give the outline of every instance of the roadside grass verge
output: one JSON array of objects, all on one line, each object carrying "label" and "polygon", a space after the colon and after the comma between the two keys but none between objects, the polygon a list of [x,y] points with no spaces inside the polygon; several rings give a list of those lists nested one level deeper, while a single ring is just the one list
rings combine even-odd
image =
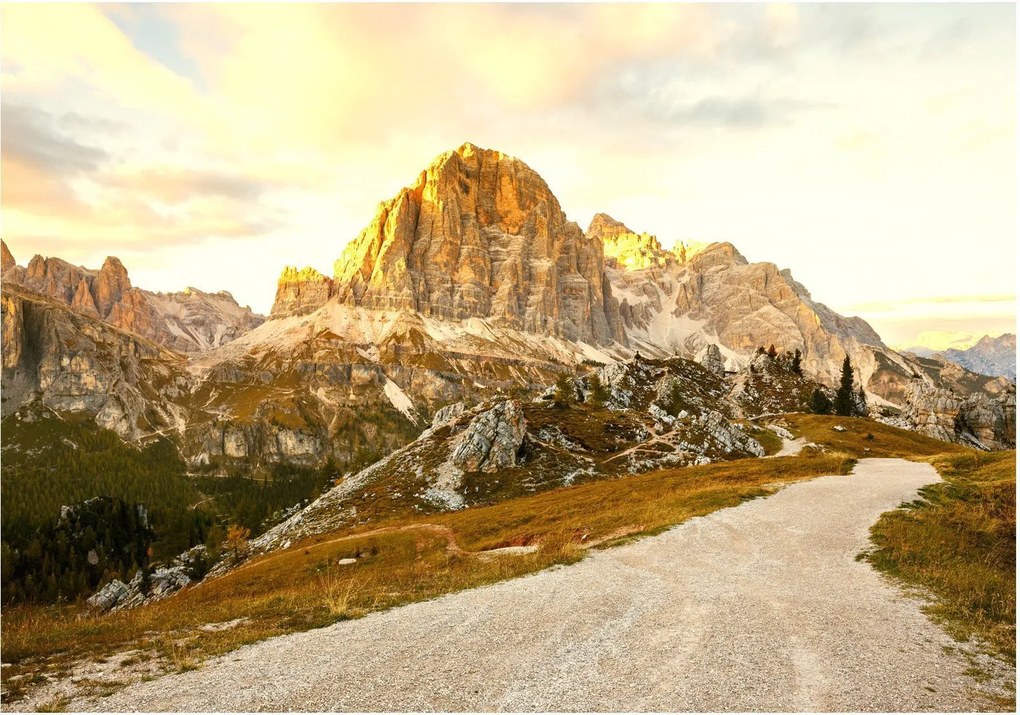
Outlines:
[{"label": "roadside grass verge", "polygon": [[[656,533],[685,520],[771,493],[782,484],[827,474],[847,473],[854,462],[839,453],[812,456],[731,461],[690,468],[665,470],[564,488],[463,511],[405,519],[389,524],[394,530],[377,533],[386,523],[372,524],[373,534],[352,531],[321,535],[261,557],[225,575],[190,587],[170,598],[139,608],[97,617],[77,604],[50,607],[24,606],[3,610],[2,658],[13,666],[4,669],[4,678],[65,670],[78,660],[100,658],[134,648],[160,659],[168,671],[197,668],[203,659],[272,636],[314,628],[377,611],[519,576],[583,558],[585,544],[611,545],[623,538]],[[538,544],[533,553],[477,557],[473,552],[508,546]],[[202,627],[237,620],[238,624],[220,630]]]},{"label": "roadside grass verge", "polygon": [[993,653],[1005,658],[1015,665],[1016,613],[1016,451],[985,453],[967,450],[963,453],[933,457],[931,461],[946,481],[921,489],[921,498],[903,509],[884,514],[871,531],[876,547],[867,557],[876,568],[912,585],[921,587],[935,598],[924,609],[959,640],[976,639]]}]

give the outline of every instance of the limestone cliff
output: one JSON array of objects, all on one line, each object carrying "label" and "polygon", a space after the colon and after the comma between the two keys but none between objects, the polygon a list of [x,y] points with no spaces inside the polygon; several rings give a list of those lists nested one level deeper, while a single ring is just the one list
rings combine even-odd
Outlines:
[{"label": "limestone cliff", "polygon": [[299,269],[287,265],[279,278],[273,307],[270,315],[274,318],[306,314],[323,306],[329,300],[334,283],[331,279],[310,267]]},{"label": "limestone cliff", "polygon": [[601,241],[586,238],[577,225],[567,220],[554,195],[539,175],[521,161],[501,153],[466,144],[437,158],[413,183],[381,206],[369,226],[345,249],[335,268],[336,295],[339,302],[364,308],[413,311],[449,322],[484,317],[495,323],[533,333],[598,344],[625,341],[617,307],[604,279],[604,255]]},{"label": "limestone cliff", "polygon": [[190,385],[183,358],[145,339],[122,331],[96,319],[74,312],[58,301],[32,293],[13,285],[4,285],[2,290],[3,360],[2,414],[5,418],[36,398],[57,413],[82,413],[93,417],[98,425],[112,430],[125,439],[138,440],[155,433],[166,433],[183,427],[184,411],[177,401],[188,393]]},{"label": "limestone cliff", "polygon": [[224,344],[261,324],[265,318],[241,307],[228,292],[206,293],[192,288],[176,293],[155,293],[133,287],[127,270],[117,257],[108,257],[99,271],[73,265],[56,257],[34,256],[25,268],[18,266],[4,243],[3,250],[3,281],[53,299],[71,307],[75,311],[133,333],[180,352],[195,352]]}]

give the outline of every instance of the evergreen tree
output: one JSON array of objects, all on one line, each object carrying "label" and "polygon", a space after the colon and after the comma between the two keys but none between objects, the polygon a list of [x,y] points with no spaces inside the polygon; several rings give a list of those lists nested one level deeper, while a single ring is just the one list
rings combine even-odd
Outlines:
[{"label": "evergreen tree", "polygon": [[812,394],[811,401],[811,411],[817,414],[830,414],[832,407],[831,402],[823,390],[816,388]]},{"label": "evergreen tree", "polygon": [[776,359],[778,352],[774,344],[770,344],[767,353],[771,358]]},{"label": "evergreen tree", "polygon": [[840,381],[840,385],[837,391],[835,402],[835,411],[837,415],[844,416],[853,416],[856,412],[854,404],[853,375],[853,370],[848,354],[843,361]]},{"label": "evergreen tree", "polygon": [[591,400],[593,405],[597,407],[603,407],[606,401],[609,397],[609,393],[603,384],[598,374],[593,372],[590,379]]},{"label": "evergreen tree", "polygon": [[566,408],[575,403],[576,399],[574,379],[570,374],[564,374],[556,381],[554,391],[554,403],[556,407],[562,408]]},{"label": "evergreen tree", "polygon": [[791,370],[794,374],[801,375],[803,374],[801,364],[802,354],[798,347],[794,353],[791,365]]}]

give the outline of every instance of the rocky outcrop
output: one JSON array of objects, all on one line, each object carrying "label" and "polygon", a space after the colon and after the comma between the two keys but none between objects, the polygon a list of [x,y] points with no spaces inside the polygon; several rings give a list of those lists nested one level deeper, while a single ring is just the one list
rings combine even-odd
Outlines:
[{"label": "rocky outcrop", "polygon": [[638,234],[622,223],[603,213],[598,213],[593,218],[586,232],[587,237],[602,243],[607,264],[617,267],[635,270],[639,270],[666,265],[677,261],[676,255],[663,250],[656,237],[645,233]]},{"label": "rocky outcrop", "polygon": [[437,428],[450,422],[464,413],[468,406],[463,402],[456,402],[456,403],[443,407],[436,412],[433,418],[432,427]]},{"label": "rocky outcrop", "polygon": [[1015,449],[1016,411],[1015,387],[1011,387],[998,395],[976,392],[964,396],[949,388],[932,384],[921,376],[911,381],[905,397],[905,407],[898,415],[882,418],[885,422],[918,431],[938,439],[960,443],[985,449]]},{"label": "rocky outcrop", "polygon": [[10,269],[16,267],[16,262],[7,245],[4,241],[0,240],[0,274],[5,273]]},{"label": "rocky outcrop", "polygon": [[179,293],[153,293],[132,286],[127,270],[119,259],[110,256],[98,271],[76,266],[57,258],[46,258],[36,255],[24,269],[5,259],[3,281],[53,299],[84,315],[102,320],[120,329],[134,333],[178,352],[195,352],[219,346],[236,338],[264,322],[264,318],[247,308],[240,307],[229,293],[223,292],[212,294],[189,288]]},{"label": "rocky outcrop", "polygon": [[626,341],[615,302],[604,278],[604,256],[601,242],[586,238],[577,225],[567,220],[555,197],[538,174],[520,160],[469,144],[442,155],[409,186],[381,206],[372,222],[347,248],[336,264],[334,279],[339,302],[379,310],[412,311],[450,322],[483,317],[497,324],[533,333],[598,344]]},{"label": "rocky outcrop", "polygon": [[210,556],[205,545],[198,545],[176,557],[171,563],[156,567],[147,577],[142,570],[137,570],[131,581],[126,584],[118,579],[113,580],[105,585],[86,600],[89,606],[100,612],[114,611],[131,608],[161,600],[202,578],[210,564]]},{"label": "rocky outcrop", "polygon": [[306,267],[300,270],[294,267],[288,266],[283,271],[279,279],[273,307],[270,315],[274,318],[307,314],[323,306],[330,298],[333,288],[333,280],[310,267]]},{"label": "rocky outcrop", "polygon": [[707,345],[699,351],[695,357],[695,361],[716,375],[722,376],[725,371],[721,353],[717,344],[712,343]]},{"label": "rocky outcrop", "polygon": [[519,403],[513,400],[506,400],[474,417],[462,434],[452,454],[452,463],[468,472],[480,471],[487,473],[493,473],[514,465],[526,432],[527,422]]}]

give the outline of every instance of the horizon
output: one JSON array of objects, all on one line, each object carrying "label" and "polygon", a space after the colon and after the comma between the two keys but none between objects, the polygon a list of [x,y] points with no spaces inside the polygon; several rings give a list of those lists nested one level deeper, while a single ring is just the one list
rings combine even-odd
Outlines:
[{"label": "horizon", "polygon": [[[376,205],[407,185],[437,155],[467,141],[517,156],[544,177],[569,218],[585,229],[589,217],[603,211],[638,232],[654,233],[666,248],[678,241],[731,242],[749,259],[788,267],[820,303],[870,322],[888,345],[948,348],[1015,330],[1015,8],[1009,5],[867,6],[763,5],[603,6],[71,6],[6,6],[2,8],[3,237],[21,265],[37,253],[96,268],[108,254],[121,257],[135,285],[154,291],[227,290],[241,303],[267,315],[284,265],[311,266],[329,275],[344,246],[371,220]],[[276,50],[285,39],[304,49],[284,56]],[[455,40],[468,47],[459,53],[444,48]],[[395,29],[415,23],[414,35]]]}]

